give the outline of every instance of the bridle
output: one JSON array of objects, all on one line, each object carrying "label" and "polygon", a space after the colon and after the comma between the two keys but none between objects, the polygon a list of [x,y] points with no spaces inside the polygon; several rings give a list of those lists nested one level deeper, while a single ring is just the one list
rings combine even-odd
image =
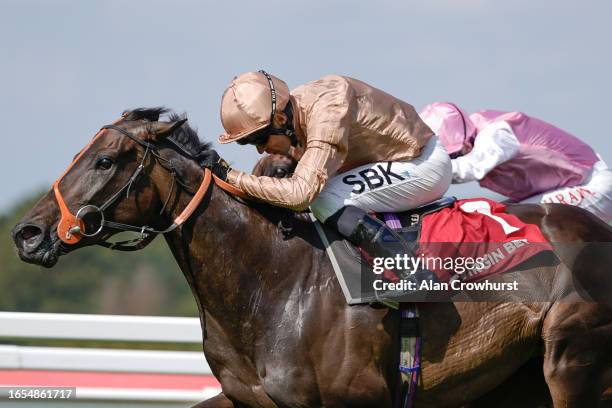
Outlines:
[{"label": "bridle", "polygon": [[[125,251],[132,251],[143,249],[159,234],[165,234],[171,232],[184,223],[201,203],[213,180],[220,187],[229,193],[246,199],[244,192],[216,177],[209,169],[205,168],[201,183],[195,193],[183,183],[177,175],[171,161],[161,156],[156,145],[140,138],[118,125],[124,118],[122,117],[111,124],[103,126],[88,144],[82,149],[69,166],[67,170],[57,179],[53,185],[54,194],[61,213],[61,218],[57,228],[58,237],[64,243],[70,245],[76,244],[84,237],[94,237],[101,233],[105,227],[120,231],[139,232],[139,238],[116,242],[101,241],[96,244],[111,249]],[[116,130],[129,138],[145,149],[141,162],[124,185],[101,205],[88,204],[81,206],[74,216],[67,206],[59,188],[59,184],[75,164],[92,145],[98,139],[105,135],[108,129]],[[166,229],[158,230],[147,225],[139,226],[130,225],[107,220],[104,215],[105,210],[114,204],[124,193],[129,197],[131,186],[141,178],[144,173],[146,160],[152,156],[162,167],[171,173],[172,179],[170,190],[160,212],[165,209],[174,188],[175,182],[188,192],[193,194],[191,201]],[[83,219],[84,213],[91,214],[88,210],[92,210],[100,216],[100,226],[93,232],[87,232]],[[192,154],[171,139],[164,139],[171,142],[179,151],[183,155],[195,161]]]}]

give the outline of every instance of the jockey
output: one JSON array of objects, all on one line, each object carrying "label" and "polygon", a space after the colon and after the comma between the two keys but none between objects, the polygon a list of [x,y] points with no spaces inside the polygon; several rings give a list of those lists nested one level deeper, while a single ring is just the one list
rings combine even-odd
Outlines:
[{"label": "jockey", "polygon": [[612,221],[612,172],[601,158],[586,144],[570,134],[545,122],[518,112],[504,112],[493,110],[485,110],[469,115],[452,103],[432,103],[423,109],[419,116],[440,136],[442,142],[452,159],[453,183],[461,183],[478,180],[481,186],[509,197],[512,201],[526,203],[559,203],[579,206],[593,213],[606,222]]},{"label": "jockey", "polygon": [[[411,253],[394,231],[367,212],[393,212],[411,209],[440,198],[449,187],[451,179],[450,159],[439,139],[419,117],[413,106],[367,84],[348,77],[329,75],[301,86],[290,93],[285,82],[263,71],[246,73],[234,78],[222,97],[221,120],[226,133],[219,137],[220,143],[236,142],[242,145],[254,145],[259,153],[281,154],[293,157],[298,163],[293,175],[288,178],[257,176],[232,169],[213,151],[201,164],[212,169],[215,174],[251,196],[270,204],[300,211],[310,207],[317,219],[336,229],[347,239],[373,256],[390,257]],[[426,277],[412,276],[418,281]]]}]

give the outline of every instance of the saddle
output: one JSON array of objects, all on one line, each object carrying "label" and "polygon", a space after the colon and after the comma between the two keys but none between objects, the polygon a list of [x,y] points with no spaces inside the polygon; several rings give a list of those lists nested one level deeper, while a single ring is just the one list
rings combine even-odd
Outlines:
[{"label": "saddle", "polygon": [[[514,271],[541,266],[552,266],[558,263],[550,244],[536,225],[525,223],[514,215],[506,213],[504,205],[485,198],[465,199],[458,201],[451,197],[442,199],[404,213],[379,215],[395,233],[384,237],[395,248],[399,239],[412,255],[403,258],[373,258],[343,239],[338,233],[315,222],[348,304],[379,302],[393,307],[402,302],[448,301],[460,295],[493,301],[513,299],[533,300],[533,289],[526,286],[519,290],[517,280],[510,274]],[[416,282],[402,275],[407,270],[414,269],[423,276],[435,275],[435,279],[425,278]]]},{"label": "saddle", "polygon": [[419,224],[424,216],[441,210],[445,208],[450,207],[457,201],[456,197],[451,196],[449,197],[444,197],[435,201],[428,203],[424,205],[404,212],[397,213],[397,216],[404,225],[413,226]]},{"label": "saddle", "polygon": [[[360,251],[352,244],[341,236],[337,231],[322,224],[311,215],[313,221],[329,257],[348,304],[358,304],[376,302],[380,301],[369,282],[364,281],[365,277],[371,277],[371,266],[363,257]],[[391,228],[399,234],[409,247],[414,247],[419,239],[421,222],[424,216],[453,206],[456,201],[456,197],[445,197],[427,204],[401,213],[384,213],[380,215]]]}]

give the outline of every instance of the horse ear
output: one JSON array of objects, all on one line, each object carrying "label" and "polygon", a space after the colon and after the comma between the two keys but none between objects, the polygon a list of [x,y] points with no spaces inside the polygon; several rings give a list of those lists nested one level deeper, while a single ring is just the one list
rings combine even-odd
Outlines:
[{"label": "horse ear", "polygon": [[148,124],[148,128],[149,136],[154,139],[157,139],[165,137],[171,134],[185,123],[187,120],[186,118],[173,122],[163,122],[159,121]]}]

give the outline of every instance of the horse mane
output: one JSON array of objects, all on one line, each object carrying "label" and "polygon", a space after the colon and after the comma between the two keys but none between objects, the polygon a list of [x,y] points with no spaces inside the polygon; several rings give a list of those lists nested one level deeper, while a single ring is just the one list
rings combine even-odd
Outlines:
[{"label": "horse mane", "polygon": [[[277,225],[283,232],[291,235],[293,228],[301,225],[304,227],[311,222],[304,213],[297,213],[291,210],[256,201],[249,201],[247,205],[261,214],[270,221]],[[201,155],[211,149],[212,144],[209,142],[202,142],[199,137],[196,129],[192,128],[187,122],[177,129],[168,137],[187,151],[196,159]],[[166,115],[168,120],[172,122],[187,118],[185,113],[180,115],[171,110],[164,107],[155,107],[147,108],[142,107],[124,111],[123,116],[125,120],[132,121],[142,120],[152,122],[158,121],[162,115]]]}]

